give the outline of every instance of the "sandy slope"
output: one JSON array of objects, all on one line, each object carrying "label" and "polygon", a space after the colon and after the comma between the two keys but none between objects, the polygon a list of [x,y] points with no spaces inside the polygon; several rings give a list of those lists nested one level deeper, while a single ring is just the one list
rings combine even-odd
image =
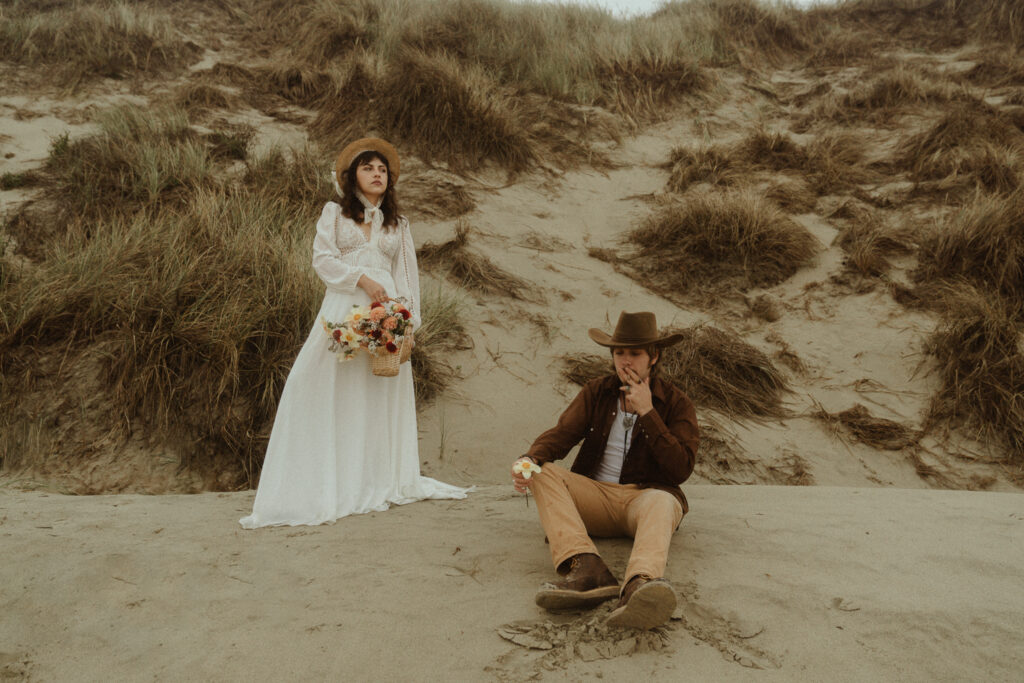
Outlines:
[{"label": "sandy slope", "polygon": [[[477,491],[465,501],[421,503],[318,527],[241,531],[234,520],[250,507],[251,495],[69,497],[36,493],[0,493],[0,615],[0,676],[39,680],[436,680],[440,674],[452,680],[578,680],[602,674],[608,681],[640,676],[656,680],[921,680],[1017,680],[1024,663],[1024,594],[1018,588],[1024,560],[1024,507],[1014,494],[815,487],[688,487],[693,509],[674,539],[668,574],[683,599],[669,627],[646,637],[603,629],[593,613],[551,619],[532,604],[533,590],[552,573],[534,509],[503,486]],[[629,544],[611,540],[600,544],[613,567],[621,572]],[[502,638],[499,632],[550,649],[529,649]]]}]

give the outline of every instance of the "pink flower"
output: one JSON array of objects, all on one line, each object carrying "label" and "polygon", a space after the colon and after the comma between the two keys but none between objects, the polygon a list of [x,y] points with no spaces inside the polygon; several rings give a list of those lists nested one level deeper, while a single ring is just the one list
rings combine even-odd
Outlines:
[{"label": "pink flower", "polygon": [[387,312],[383,307],[379,306],[372,309],[369,316],[370,320],[376,322],[381,320],[387,317]]},{"label": "pink flower", "polygon": [[393,318],[386,318],[381,324],[382,327],[387,330],[393,330],[397,325],[397,321]]}]

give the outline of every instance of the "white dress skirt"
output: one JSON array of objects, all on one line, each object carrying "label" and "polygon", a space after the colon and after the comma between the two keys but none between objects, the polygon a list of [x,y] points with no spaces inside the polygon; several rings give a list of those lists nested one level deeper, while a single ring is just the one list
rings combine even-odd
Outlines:
[{"label": "white dress skirt", "polygon": [[402,363],[398,377],[373,376],[365,353],[341,364],[328,348],[329,341],[320,320],[342,321],[354,305],[368,305],[370,299],[355,283],[363,273],[380,283],[390,295],[406,298],[417,328],[419,321],[419,291],[414,249],[407,222],[402,219],[399,231],[372,230],[369,241],[357,224],[341,215],[339,206],[332,202],[326,206],[318,224],[314,252],[314,267],[328,288],[312,330],[293,364],[279,403],[251,515],[239,521],[247,529],[276,525],[317,525],[349,515],[385,510],[392,504],[404,504],[426,499],[464,499],[467,490],[420,475],[416,415],[411,363]]}]

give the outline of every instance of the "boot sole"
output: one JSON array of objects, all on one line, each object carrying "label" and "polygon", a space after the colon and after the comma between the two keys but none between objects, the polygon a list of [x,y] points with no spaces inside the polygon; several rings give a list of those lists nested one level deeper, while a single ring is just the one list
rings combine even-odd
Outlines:
[{"label": "boot sole", "polygon": [[619,627],[628,627],[647,630],[662,625],[668,621],[675,609],[677,603],[677,599],[674,591],[666,581],[651,581],[638,588],[632,595],[627,604],[614,610],[609,615],[605,623],[610,626]]},{"label": "boot sole", "polygon": [[543,588],[535,595],[535,601],[538,606],[550,611],[555,611],[577,609],[585,609],[595,607],[608,600],[617,597],[620,590],[618,586],[605,586],[585,591],[575,591],[566,589],[550,588]]}]

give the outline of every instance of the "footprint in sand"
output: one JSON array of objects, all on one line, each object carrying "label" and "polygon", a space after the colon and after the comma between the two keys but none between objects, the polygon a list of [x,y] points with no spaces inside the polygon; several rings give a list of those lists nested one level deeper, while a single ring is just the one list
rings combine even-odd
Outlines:
[{"label": "footprint in sand", "polygon": [[738,618],[728,618],[707,607],[701,605],[695,601],[688,601],[684,598],[681,605],[673,616],[687,632],[695,638],[712,646],[720,651],[724,658],[747,668],[758,669],[780,668],[780,664],[777,658],[750,642],[764,631],[764,627],[751,624],[742,624]]}]

